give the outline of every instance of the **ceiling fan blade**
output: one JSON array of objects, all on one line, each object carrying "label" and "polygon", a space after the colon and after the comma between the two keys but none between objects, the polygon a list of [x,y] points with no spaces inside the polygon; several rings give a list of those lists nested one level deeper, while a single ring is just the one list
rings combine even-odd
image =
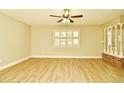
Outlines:
[{"label": "ceiling fan blade", "polygon": [[69,19],[72,24],[74,21],[70,19]]},{"label": "ceiling fan blade", "polygon": [[53,15],[50,15],[48,16],[55,17],[61,18],[62,16]]},{"label": "ceiling fan blade", "polygon": [[64,20],[62,19],[61,19],[57,21],[58,23]]},{"label": "ceiling fan blade", "polygon": [[79,18],[84,16],[82,15],[73,15],[75,16],[71,16],[71,18]]}]

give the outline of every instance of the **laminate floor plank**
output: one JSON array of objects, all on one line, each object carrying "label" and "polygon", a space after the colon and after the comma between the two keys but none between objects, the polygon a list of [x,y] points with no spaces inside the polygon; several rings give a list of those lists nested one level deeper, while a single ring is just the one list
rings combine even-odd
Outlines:
[{"label": "laminate floor plank", "polygon": [[1,71],[0,72],[0,82],[3,83],[124,83],[124,68],[117,67],[101,60],[102,59],[84,59],[76,58],[78,59],[70,58],[65,58],[67,59],[61,58],[32,58],[30,59],[13,66]]}]

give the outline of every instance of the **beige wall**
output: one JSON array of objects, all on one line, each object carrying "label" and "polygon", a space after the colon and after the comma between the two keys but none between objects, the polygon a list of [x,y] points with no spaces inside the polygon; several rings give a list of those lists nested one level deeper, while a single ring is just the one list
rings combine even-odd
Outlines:
[{"label": "beige wall", "polygon": [[[67,25],[63,26],[57,25],[59,26],[32,26],[32,28],[29,26],[23,23],[5,15],[1,14],[0,15],[0,66],[6,65],[13,62],[20,60],[31,55],[34,56],[84,56],[94,57],[101,56],[101,47],[102,35],[102,31],[100,26],[69,26]],[[53,47],[53,31],[57,29],[80,29],[81,39],[80,37],[81,43],[81,44],[79,48],[69,48],[57,49]]]},{"label": "beige wall", "polygon": [[[103,36],[102,34],[102,30],[100,26],[72,26],[64,25],[66,26],[61,26],[57,25],[59,26],[33,26],[31,32],[31,55],[34,56],[83,56],[94,57],[101,56],[101,49],[102,43],[101,45]],[[81,44],[79,48],[64,48],[58,49],[53,47],[53,31],[59,29],[80,29],[80,42]]]},{"label": "beige wall", "polygon": [[124,15],[121,15],[120,18],[120,22],[123,22],[124,24]]},{"label": "beige wall", "polygon": [[112,20],[107,21],[107,22],[102,25],[103,28],[107,26],[111,26],[121,22],[124,22],[124,15],[121,15],[117,17],[112,19]]},{"label": "beige wall", "polygon": [[102,25],[103,27],[107,26],[111,25],[109,26],[114,25],[120,22],[120,15],[119,17],[113,18],[113,19],[108,21]]},{"label": "beige wall", "polygon": [[13,19],[7,16],[0,14],[0,66],[8,64],[12,62],[17,61],[26,57],[30,56],[30,30],[29,32],[30,28],[28,25],[27,25]]}]

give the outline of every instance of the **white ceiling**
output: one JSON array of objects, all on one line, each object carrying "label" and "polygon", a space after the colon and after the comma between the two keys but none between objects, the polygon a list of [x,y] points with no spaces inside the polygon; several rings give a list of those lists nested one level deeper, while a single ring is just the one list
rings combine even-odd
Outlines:
[{"label": "white ceiling", "polygon": [[[59,18],[55,18],[48,16],[52,14],[55,15],[62,15],[64,11],[63,9],[14,9],[4,10],[6,9],[2,10],[1,8],[0,12],[5,14],[6,15],[7,15],[18,20],[30,25],[61,25],[64,23],[58,23],[56,22],[60,19]],[[70,15],[82,14],[85,16],[82,18],[78,18],[72,19],[76,22],[72,23],[68,23],[71,25],[100,25],[120,15],[124,15],[124,9],[97,9],[93,10],[95,9],[70,9]]]}]

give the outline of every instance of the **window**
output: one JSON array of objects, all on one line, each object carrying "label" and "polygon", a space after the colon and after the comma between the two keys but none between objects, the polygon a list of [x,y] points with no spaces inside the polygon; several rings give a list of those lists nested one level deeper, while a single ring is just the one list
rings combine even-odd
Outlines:
[{"label": "window", "polygon": [[54,46],[57,47],[79,47],[79,30],[73,30],[75,31],[68,30],[65,30],[61,31],[55,31],[54,34]]},{"label": "window", "polygon": [[111,33],[112,32],[108,31],[108,45],[111,45]]}]

